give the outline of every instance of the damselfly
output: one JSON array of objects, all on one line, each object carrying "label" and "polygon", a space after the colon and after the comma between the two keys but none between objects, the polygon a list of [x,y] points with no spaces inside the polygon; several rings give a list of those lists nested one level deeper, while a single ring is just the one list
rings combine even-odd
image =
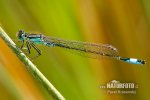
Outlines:
[{"label": "damselfly", "polygon": [[48,37],[42,34],[29,34],[25,32],[22,30],[20,30],[17,34],[18,39],[22,41],[22,44],[20,48],[22,49],[22,47],[23,49],[25,42],[28,50],[29,55],[30,54],[30,50],[32,46],[37,52],[39,54],[32,59],[34,59],[39,56],[41,55],[41,51],[34,45],[37,44],[42,44],[49,47],[60,47],[65,48],[71,50],[77,51],[83,53],[90,54],[88,55],[100,56],[104,56],[112,58],[126,62],[134,64],[145,64],[145,62],[144,60],[140,60],[135,58],[128,58],[119,56],[117,49],[111,45],[107,44],[100,44],[84,42],[74,41],[65,40],[53,37]]}]

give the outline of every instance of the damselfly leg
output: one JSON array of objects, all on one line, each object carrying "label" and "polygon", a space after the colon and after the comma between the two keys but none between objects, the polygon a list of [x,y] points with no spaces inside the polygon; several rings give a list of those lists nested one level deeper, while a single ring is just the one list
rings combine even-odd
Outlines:
[{"label": "damselfly leg", "polygon": [[24,46],[24,40],[22,40],[22,46],[21,44],[20,48],[21,50]]},{"label": "damselfly leg", "polygon": [[28,54],[30,54],[30,51],[31,47],[28,41],[26,41],[27,48],[28,50]]},{"label": "damselfly leg", "polygon": [[[24,47],[25,41],[24,40],[20,41],[22,42],[21,46],[19,47],[21,50],[25,48]],[[26,43],[28,51],[24,53],[31,54],[30,53],[28,47],[27,40]],[[27,53],[27,52],[28,52],[29,53]]]},{"label": "damselfly leg", "polygon": [[35,56],[29,59],[33,60],[39,56],[41,55],[41,53],[40,49],[39,49],[35,46],[33,42],[29,41],[26,41],[26,43],[23,39],[21,46],[20,45],[20,49],[23,49],[25,42],[26,44],[27,50],[28,51],[24,53],[30,54],[32,52],[30,51],[31,49],[32,46],[34,50],[35,48],[35,50],[38,54]]},{"label": "damselfly leg", "polygon": [[41,55],[41,50],[37,48],[34,44],[35,43],[30,42],[30,44],[29,45],[33,47],[36,51],[36,52],[39,54],[32,58],[32,60],[33,60]]}]

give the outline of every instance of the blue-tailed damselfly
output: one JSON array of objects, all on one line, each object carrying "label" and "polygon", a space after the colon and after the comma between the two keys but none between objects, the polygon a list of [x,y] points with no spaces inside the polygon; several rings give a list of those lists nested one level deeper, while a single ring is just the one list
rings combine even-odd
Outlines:
[{"label": "blue-tailed damselfly", "polygon": [[145,61],[144,60],[140,60],[135,58],[128,58],[119,56],[118,53],[117,49],[111,45],[107,44],[100,44],[84,42],[74,41],[65,40],[57,38],[52,37],[48,37],[42,34],[29,34],[25,32],[22,30],[20,30],[17,34],[18,39],[22,41],[22,46],[20,48],[22,49],[24,45],[24,43],[26,43],[28,51],[29,55],[30,53],[31,46],[32,47],[37,51],[38,55],[34,57],[34,59],[39,56],[41,55],[41,51],[34,45],[37,44],[41,44],[45,45],[49,47],[56,47],[56,46],[64,48],[71,50],[78,51],[82,53],[86,53],[90,55],[90,54],[93,55],[104,56],[109,57],[126,62],[134,64],[145,64]]}]

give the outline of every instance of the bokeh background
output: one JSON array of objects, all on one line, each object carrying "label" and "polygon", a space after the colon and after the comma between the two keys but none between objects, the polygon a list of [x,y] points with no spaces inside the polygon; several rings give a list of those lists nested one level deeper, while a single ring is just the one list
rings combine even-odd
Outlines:
[{"label": "bokeh background", "polygon": [[[137,100],[150,100],[149,92],[150,88],[150,63],[149,65],[150,47],[150,1],[146,0],[0,0],[0,25],[8,34],[12,39],[16,40],[16,33],[20,28],[28,32],[42,33],[48,36],[53,36],[69,40],[74,40],[107,44],[111,44],[117,48],[121,56],[138,58],[147,60],[146,65],[135,65],[112,59],[92,59],[72,54],[60,48],[51,48],[40,45],[38,46],[42,51],[42,55],[33,62],[38,68],[62,94],[67,100]],[[24,65],[4,42],[0,37],[0,100],[51,100],[52,98],[36,79],[28,72]],[[139,87],[136,94],[107,94],[105,89],[99,88],[101,84],[106,84],[112,80],[116,80],[122,82],[132,82],[138,84]],[[31,56],[37,54],[33,49]],[[18,46],[21,44],[16,42]]]}]

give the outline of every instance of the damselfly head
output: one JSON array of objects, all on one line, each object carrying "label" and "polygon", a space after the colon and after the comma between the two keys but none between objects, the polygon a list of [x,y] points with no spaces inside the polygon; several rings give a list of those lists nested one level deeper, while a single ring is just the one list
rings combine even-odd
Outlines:
[{"label": "damselfly head", "polygon": [[19,30],[16,35],[18,38],[18,39],[23,40],[25,39],[27,35],[26,34],[23,30]]}]

